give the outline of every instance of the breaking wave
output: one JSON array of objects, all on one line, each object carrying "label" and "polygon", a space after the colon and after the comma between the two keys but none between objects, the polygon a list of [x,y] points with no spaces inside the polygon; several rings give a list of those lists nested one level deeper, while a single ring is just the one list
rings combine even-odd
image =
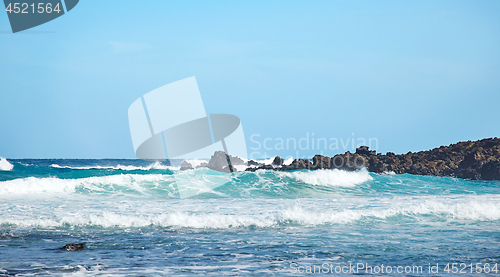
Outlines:
[{"label": "breaking wave", "polygon": [[179,170],[180,168],[181,167],[174,166],[170,166],[164,165],[159,162],[156,162],[152,164],[147,166],[119,165],[121,164],[119,164],[115,166],[101,166],[97,165],[93,166],[63,166],[56,164],[49,165],[54,168],[63,168],[79,170],[100,169],[122,170],[123,171],[139,171],[137,170],[148,171],[153,169],[164,170]]},{"label": "breaking wave", "polygon": [[137,191],[143,191],[147,188],[143,185],[157,184],[159,182],[171,179],[170,175],[152,174],[147,175],[127,174],[121,174],[119,175],[104,176],[75,179],[62,179],[50,177],[48,178],[41,178],[31,177],[0,182],[0,195],[24,194],[57,193],[73,193],[79,190],[82,192],[112,192],[129,191],[133,189]]},{"label": "breaking wave", "polygon": [[[152,227],[171,228],[210,229],[228,229],[252,227],[257,228],[272,228],[286,226],[316,226],[338,224],[347,224],[359,221],[376,221],[385,220],[408,221],[451,222],[476,221],[495,221],[500,220],[500,203],[498,199],[485,201],[463,201],[463,199],[448,201],[438,201],[432,200],[419,203],[414,200],[409,203],[402,203],[391,204],[387,207],[357,207],[320,210],[305,208],[299,204],[288,208],[266,211],[257,207],[253,208],[227,209],[206,210],[190,211],[173,211],[168,207],[161,207],[168,211],[164,212],[158,207],[152,207],[140,205],[119,207],[120,211],[105,211],[93,209],[74,210],[56,209],[51,213],[35,216],[24,217],[11,215],[0,219],[0,226],[12,225],[23,228],[97,227],[108,228]],[[34,207],[20,207],[25,211]]]},{"label": "breaking wave", "polygon": [[[193,170],[176,171],[172,174],[120,174],[104,176],[96,176],[83,178],[35,177],[21,178],[0,182],[0,196],[26,194],[30,195],[51,194],[77,194],[136,195],[166,197],[175,197],[176,193],[180,193],[181,198],[194,196],[208,192],[213,197],[250,197],[255,196],[295,198],[298,192],[305,197],[309,194],[319,196],[314,191],[314,187],[320,186],[332,188],[339,187],[351,187],[373,179],[366,170],[354,172],[349,172],[338,170],[328,170],[285,172],[266,171],[260,170],[256,172],[241,172],[230,174],[213,171],[207,168],[198,168]],[[217,193],[213,190],[226,184]],[[291,190],[291,186],[299,191],[294,194]]]},{"label": "breaking wave", "polygon": [[299,180],[311,185],[329,186],[350,187],[360,184],[373,179],[369,173],[366,169],[351,172],[335,169],[331,170],[323,170],[307,171],[285,172],[278,173],[282,176],[292,177]]}]

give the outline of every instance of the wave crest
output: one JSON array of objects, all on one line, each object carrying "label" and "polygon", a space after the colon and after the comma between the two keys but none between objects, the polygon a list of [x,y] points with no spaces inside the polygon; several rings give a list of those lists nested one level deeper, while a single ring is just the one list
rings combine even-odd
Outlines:
[{"label": "wave crest", "polygon": [[321,170],[307,171],[283,172],[279,172],[280,175],[294,178],[311,185],[329,186],[350,187],[360,184],[373,179],[370,175],[368,171],[364,169],[357,171],[347,171],[335,169],[331,170],[325,170]]},{"label": "wave crest", "polygon": [[0,182],[0,195],[24,194],[55,193],[73,193],[80,189],[84,191],[99,192],[120,192],[124,190],[134,190],[139,192],[144,190],[143,185],[147,183],[153,183],[168,180],[171,175],[151,174],[147,175],[129,174],[121,174],[119,175],[101,176],[76,179],[62,179],[50,177],[48,178],[41,178],[31,177]]},{"label": "wave crest", "polygon": [[56,164],[49,165],[52,167],[55,168],[62,168],[79,170],[102,169],[118,170],[127,171],[137,171],[141,170],[144,171],[148,171],[153,169],[164,170],[179,170],[180,168],[181,167],[170,166],[164,165],[159,162],[155,162],[155,163],[148,165],[150,166],[145,166],[121,165],[119,164],[115,166],[101,166],[97,165],[93,166],[83,166],[79,167],[71,166],[63,166]]},{"label": "wave crest", "polygon": [[177,206],[173,207],[170,203],[150,203],[138,202],[133,204],[129,202],[117,203],[103,211],[93,205],[82,205],[69,209],[56,207],[35,216],[26,213],[27,211],[39,213],[40,209],[32,205],[11,206],[12,213],[0,218],[0,225],[12,225],[23,228],[56,228],[79,227],[126,228],[155,227],[168,228],[209,229],[259,228],[278,228],[286,226],[317,226],[337,224],[351,224],[359,221],[366,222],[396,221],[401,222],[413,221],[422,222],[431,222],[444,225],[455,222],[500,221],[500,203],[497,198],[487,198],[479,197],[473,200],[464,202],[465,198],[453,199],[445,198],[438,200],[409,199],[383,207],[353,206],[344,209],[342,205],[326,208],[322,205],[315,207],[296,205],[290,207],[270,208],[273,204],[264,208],[260,205],[256,207],[247,206],[229,207],[234,202],[225,202],[222,209],[213,209],[208,206],[199,207],[198,205]]}]

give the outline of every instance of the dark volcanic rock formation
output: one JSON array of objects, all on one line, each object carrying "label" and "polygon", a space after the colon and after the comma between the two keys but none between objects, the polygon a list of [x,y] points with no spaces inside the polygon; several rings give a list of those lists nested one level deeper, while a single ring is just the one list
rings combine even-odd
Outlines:
[{"label": "dark volcanic rock formation", "polygon": [[301,159],[295,160],[289,165],[283,165],[281,157],[276,157],[272,166],[264,165],[248,168],[247,171],[254,171],[260,169],[289,170],[306,169],[333,169],[335,168],[349,171],[356,170],[366,167],[370,172],[381,173],[393,171],[398,174],[406,173],[420,175],[448,176],[474,180],[500,180],[500,139],[495,137],[476,141],[461,142],[447,146],[443,146],[431,150],[397,155],[390,152],[384,155],[375,153],[375,151],[371,151],[365,146],[359,147],[355,153],[348,152],[330,157],[319,155],[314,156],[312,161]]},{"label": "dark volcanic rock formation", "polygon": [[422,175],[449,176],[466,179],[479,180],[500,180],[500,139],[496,138],[490,138],[472,142],[471,141],[461,142],[447,146],[443,146],[427,151],[397,155],[390,153],[386,155],[377,155],[368,160],[370,171],[378,173],[382,171],[392,171],[399,174],[406,173]]},{"label": "dark volcanic rock formation", "polygon": [[237,171],[233,168],[233,166],[238,165],[246,165],[246,163],[241,159],[237,157],[233,157],[229,155],[222,151],[216,151],[209,161],[207,167],[213,170],[225,172],[233,172]]},{"label": "dark volcanic rock formation", "polygon": [[282,166],[284,163],[284,161],[281,157],[277,156],[276,156],[273,161],[272,164],[272,165],[277,166]]},{"label": "dark volcanic rock formation", "polygon": [[[241,165],[248,166],[245,171],[255,171],[261,169],[284,171],[303,169],[313,170],[318,169],[338,169],[350,171],[366,168],[371,172],[377,173],[392,172],[399,174],[407,173],[418,175],[448,176],[474,180],[500,180],[500,139],[495,137],[476,141],[461,142],[447,146],[443,146],[431,150],[397,155],[389,151],[384,155],[369,150],[368,146],[360,146],[355,153],[348,152],[330,157],[316,154],[311,160],[305,159],[296,159],[290,164],[285,164],[283,159],[279,156],[275,157],[271,164],[266,164],[253,160],[245,161],[237,157],[233,157],[221,151],[216,151],[208,163],[200,164],[195,167],[207,167],[213,170],[225,172],[236,172],[235,166]],[[193,169],[192,165],[184,160],[180,170]]]}]

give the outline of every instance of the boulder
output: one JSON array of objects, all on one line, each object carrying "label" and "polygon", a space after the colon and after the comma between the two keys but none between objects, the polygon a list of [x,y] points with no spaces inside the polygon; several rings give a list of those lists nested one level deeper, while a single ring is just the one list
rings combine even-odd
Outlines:
[{"label": "boulder", "polygon": [[280,158],[282,157],[276,156],[273,161],[272,164],[274,166],[282,166],[284,162],[284,159]]},{"label": "boulder", "polygon": [[242,160],[242,159],[238,157],[234,157],[227,154],[223,151],[216,151],[211,157],[210,161],[208,163],[207,167],[210,169],[223,172],[234,172],[236,171],[234,167],[232,166],[237,165],[246,165],[246,162]]},{"label": "boulder", "polygon": [[248,162],[248,166],[257,166],[262,164],[257,162],[258,161],[253,160],[249,160]]},{"label": "boulder", "polygon": [[78,251],[85,250],[87,248],[85,244],[86,243],[78,243],[76,244],[67,244],[61,248],[68,251]]},{"label": "boulder", "polygon": [[368,146],[361,146],[356,149],[356,154],[369,156],[374,155],[376,155],[376,151],[370,151]]},{"label": "boulder", "polygon": [[187,161],[183,161],[181,165],[180,171],[181,170],[186,170],[193,169],[193,166],[189,163]]}]

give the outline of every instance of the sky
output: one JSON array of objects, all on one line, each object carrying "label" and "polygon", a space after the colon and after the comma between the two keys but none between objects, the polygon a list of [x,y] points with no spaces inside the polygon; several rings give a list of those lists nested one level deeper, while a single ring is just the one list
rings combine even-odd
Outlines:
[{"label": "sky", "polygon": [[[6,13],[0,11],[0,157],[15,158],[135,158],[128,122],[128,108],[137,98],[161,86],[192,76],[196,77],[207,113],[224,113],[237,115],[241,120],[250,157],[259,158],[277,155],[299,157],[321,153],[328,156],[353,150],[352,143],[373,142],[370,146],[380,152],[404,153],[429,149],[462,141],[500,136],[500,1],[178,1],[110,1],[82,0],[75,8],[63,16],[37,27],[13,34]],[[326,147],[311,144],[321,138],[329,142]],[[302,147],[285,144],[287,140],[303,141]]]}]

